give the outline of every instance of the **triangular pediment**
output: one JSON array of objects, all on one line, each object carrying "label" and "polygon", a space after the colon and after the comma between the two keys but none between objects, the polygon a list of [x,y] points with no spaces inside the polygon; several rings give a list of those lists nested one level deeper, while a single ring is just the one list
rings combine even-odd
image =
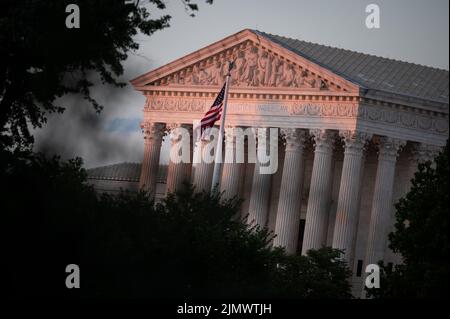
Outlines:
[{"label": "triangular pediment", "polygon": [[215,87],[223,85],[228,69],[229,61],[234,61],[234,67],[231,72],[231,89],[250,88],[269,90],[279,88],[297,91],[312,91],[355,92],[360,88],[353,83],[265,38],[249,30],[245,30],[236,34],[145,74],[131,81],[135,88],[139,90],[147,90],[153,87]]}]

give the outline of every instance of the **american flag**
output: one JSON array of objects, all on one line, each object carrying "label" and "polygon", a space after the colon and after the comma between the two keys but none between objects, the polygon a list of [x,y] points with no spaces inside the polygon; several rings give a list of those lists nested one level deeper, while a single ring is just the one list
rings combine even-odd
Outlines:
[{"label": "american flag", "polygon": [[226,83],[225,83],[215,100],[211,107],[201,120],[201,136],[203,136],[204,131],[211,128],[214,124],[215,122],[221,118],[221,114],[223,105],[224,97],[225,93]]}]

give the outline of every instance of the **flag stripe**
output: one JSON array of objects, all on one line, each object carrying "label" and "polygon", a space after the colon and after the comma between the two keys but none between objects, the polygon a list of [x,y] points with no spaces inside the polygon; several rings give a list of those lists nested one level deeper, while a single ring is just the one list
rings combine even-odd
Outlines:
[{"label": "flag stripe", "polygon": [[218,105],[220,106],[214,108],[213,110],[212,108],[204,115],[206,116],[210,114],[218,111],[219,108],[219,110],[221,109],[223,104]]},{"label": "flag stripe", "polygon": [[204,125],[211,123],[213,123],[219,119],[220,119],[220,114],[221,113],[217,114],[210,118],[204,121],[203,124]]},{"label": "flag stripe", "polygon": [[206,121],[213,117],[217,114],[221,112],[221,110],[214,112],[210,114],[209,114],[202,119],[202,122]]},{"label": "flag stripe", "polygon": [[214,124],[215,122],[221,118],[221,112],[222,110],[226,84],[224,84],[222,88],[211,107],[210,108],[205,114],[201,121],[201,135],[203,135],[203,133],[207,128],[211,128]]}]

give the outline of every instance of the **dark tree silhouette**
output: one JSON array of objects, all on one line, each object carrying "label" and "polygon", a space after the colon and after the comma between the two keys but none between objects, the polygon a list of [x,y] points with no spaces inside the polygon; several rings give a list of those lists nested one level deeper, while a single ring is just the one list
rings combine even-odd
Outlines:
[{"label": "dark tree silhouette", "polygon": [[396,216],[395,231],[389,235],[390,247],[393,251],[401,254],[403,258],[403,264],[393,267],[382,265],[382,275],[379,289],[368,289],[369,296],[377,298],[449,298],[449,223],[448,182],[449,174],[448,151],[448,143],[442,152],[435,158],[434,163],[430,162],[420,164],[413,180],[411,189],[407,195],[396,204]]},{"label": "dark tree silhouette", "polygon": [[[139,32],[148,35],[169,26],[170,16],[166,14],[159,14],[165,7],[165,0],[130,1],[126,0],[1,0],[0,5],[0,143],[9,146],[13,145],[28,146],[33,142],[29,127],[41,127],[46,120],[46,113],[63,112],[65,107],[55,104],[55,99],[69,93],[78,93],[91,102],[94,108],[99,112],[102,107],[92,98],[90,90],[92,85],[90,75],[97,74],[103,83],[124,86],[117,78],[123,73],[122,63],[131,51],[137,50],[139,46],[134,37]],[[67,29],[64,21],[68,15],[65,11],[67,4],[77,4],[80,9],[80,28]],[[197,10],[198,6],[190,0],[181,0],[190,15]],[[213,0],[206,0],[208,4]]]},{"label": "dark tree silhouette", "polygon": [[[196,192],[190,187],[170,196],[162,203],[154,206],[145,193],[122,193],[118,196],[98,195],[86,182],[86,176],[79,159],[63,163],[56,158],[47,159],[41,155],[27,154],[10,156],[11,152],[0,152],[0,180],[9,187],[0,194],[0,248],[2,255],[0,262],[4,276],[0,290],[9,296],[106,297],[148,297],[152,298],[223,297],[350,298],[350,288],[348,280],[350,272],[345,263],[340,260],[339,251],[327,248],[309,252],[309,256],[288,256],[280,249],[270,249],[271,234],[264,229],[250,228],[239,218],[239,201],[221,201],[219,196]],[[77,264],[80,268],[82,289],[67,289],[65,267],[69,264]]]}]

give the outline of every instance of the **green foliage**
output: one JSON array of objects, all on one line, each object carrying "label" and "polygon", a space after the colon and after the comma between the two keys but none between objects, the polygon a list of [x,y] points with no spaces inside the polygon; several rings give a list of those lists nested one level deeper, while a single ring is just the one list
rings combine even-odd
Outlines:
[{"label": "green foliage", "polygon": [[[308,256],[287,256],[282,249],[271,249],[270,244],[273,237],[267,230],[247,226],[239,217],[239,200],[224,201],[217,195],[198,193],[188,185],[178,193],[169,195],[161,204],[153,205],[146,193],[133,193],[123,192],[117,196],[96,194],[86,182],[86,175],[79,159],[63,163],[56,158],[46,159],[41,155],[26,153],[12,155],[4,151],[0,157],[2,182],[9,186],[1,196],[0,206],[2,213],[1,230],[2,258],[0,262],[7,279],[1,286],[2,291],[12,296],[33,295],[99,297],[149,297],[153,298],[220,297],[338,298],[349,298],[348,267],[339,257],[340,252],[329,248],[309,252]],[[73,263],[80,265],[82,289],[65,289],[65,266]]]},{"label": "green foliage", "polygon": [[[65,111],[62,106],[55,104],[57,98],[69,93],[80,94],[92,104],[96,110],[100,111],[102,107],[92,98],[90,90],[93,84],[93,75],[97,75],[103,83],[124,86],[117,78],[124,72],[122,64],[131,52],[140,48],[134,36],[140,33],[148,35],[169,26],[170,16],[156,14],[165,8],[165,0],[132,1],[126,0],[2,0],[0,6],[0,144],[11,146],[29,146],[33,139],[29,131],[30,125],[34,128],[42,126],[46,121],[46,113]],[[80,9],[80,28],[67,29],[64,21],[68,15],[65,11],[67,4],[77,4]],[[199,8],[189,0],[181,0],[190,14]]]},{"label": "green foliage", "polygon": [[449,170],[448,159],[448,141],[446,146],[433,162],[420,164],[412,182],[412,187],[408,194],[396,204],[396,216],[395,231],[389,235],[390,247],[393,251],[402,254],[404,264],[393,267],[382,266],[381,288],[369,290],[370,296],[380,298],[441,298],[448,297],[449,293],[449,234],[448,185]]}]

